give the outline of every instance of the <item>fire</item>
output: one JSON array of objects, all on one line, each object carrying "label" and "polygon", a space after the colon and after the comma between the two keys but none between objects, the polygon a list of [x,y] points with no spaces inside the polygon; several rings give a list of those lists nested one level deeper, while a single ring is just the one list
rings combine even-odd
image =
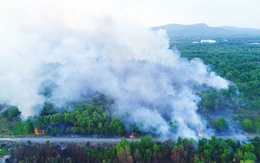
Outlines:
[{"label": "fire", "polygon": [[135,137],[132,133],[130,136],[131,139],[135,139]]},{"label": "fire", "polygon": [[44,130],[39,130],[36,126],[34,129],[34,133],[37,135],[41,135],[44,134]]},{"label": "fire", "polygon": [[34,133],[37,135],[39,135],[40,134],[38,128],[35,127],[34,129]]}]

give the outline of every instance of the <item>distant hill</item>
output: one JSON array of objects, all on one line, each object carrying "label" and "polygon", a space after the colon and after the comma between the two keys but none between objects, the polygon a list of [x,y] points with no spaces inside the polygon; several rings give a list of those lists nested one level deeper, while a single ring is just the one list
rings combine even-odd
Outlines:
[{"label": "distant hill", "polygon": [[206,24],[202,23],[198,24],[188,25],[174,24],[170,24],[161,26],[153,27],[151,28],[155,30],[162,29],[166,30],[169,36],[194,36],[238,36],[236,35],[245,36],[256,36],[254,35],[260,36],[260,29],[245,28],[241,28],[228,26],[215,27],[211,27]]}]

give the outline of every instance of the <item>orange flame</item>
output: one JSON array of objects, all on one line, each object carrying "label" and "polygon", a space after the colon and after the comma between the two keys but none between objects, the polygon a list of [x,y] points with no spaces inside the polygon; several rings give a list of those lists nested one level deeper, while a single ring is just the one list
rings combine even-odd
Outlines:
[{"label": "orange flame", "polygon": [[135,137],[132,133],[130,136],[131,139],[135,139]]},{"label": "orange flame", "polygon": [[44,130],[40,130],[36,127],[34,128],[34,132],[36,135],[40,135],[45,133]]},{"label": "orange flame", "polygon": [[34,133],[37,135],[39,135],[40,134],[38,128],[35,127],[34,129]]}]

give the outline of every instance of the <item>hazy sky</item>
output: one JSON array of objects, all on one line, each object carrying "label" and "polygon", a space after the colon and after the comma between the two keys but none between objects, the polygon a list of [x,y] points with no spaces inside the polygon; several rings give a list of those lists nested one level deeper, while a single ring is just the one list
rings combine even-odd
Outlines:
[{"label": "hazy sky", "polygon": [[0,10],[8,10],[14,12],[12,9],[23,10],[35,16],[43,16],[42,11],[46,12],[48,16],[58,15],[66,21],[71,23],[73,26],[77,26],[81,24],[86,15],[99,16],[111,16],[120,19],[132,19],[146,26],[153,26],[174,23],[187,24],[202,23],[206,23],[211,26],[219,26],[226,25],[244,27],[260,28],[260,0],[69,0],[7,0],[0,0]]}]

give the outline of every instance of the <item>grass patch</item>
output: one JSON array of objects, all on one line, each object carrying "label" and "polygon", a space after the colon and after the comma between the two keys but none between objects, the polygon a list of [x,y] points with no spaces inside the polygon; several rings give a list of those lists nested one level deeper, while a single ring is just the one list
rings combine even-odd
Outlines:
[{"label": "grass patch", "polygon": [[[6,117],[2,115],[0,117],[0,135],[10,135],[14,134],[13,131],[14,127],[15,127],[20,123],[20,119],[19,118],[15,118],[9,119]],[[16,129],[17,131],[19,130],[17,129]]]},{"label": "grass patch", "polygon": [[5,156],[9,154],[8,148],[4,146],[0,146],[0,157],[1,159],[4,155]]},{"label": "grass patch", "polygon": [[25,127],[24,123],[20,123],[22,122],[18,123],[17,123],[12,130],[12,133],[15,135],[21,135],[25,134],[24,131],[24,127]]}]

